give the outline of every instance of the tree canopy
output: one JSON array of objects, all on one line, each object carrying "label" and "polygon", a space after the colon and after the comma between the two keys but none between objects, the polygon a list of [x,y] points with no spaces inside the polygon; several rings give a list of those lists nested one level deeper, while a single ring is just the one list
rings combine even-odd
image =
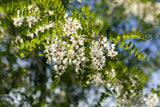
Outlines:
[{"label": "tree canopy", "polygon": [[[151,49],[155,48],[159,48],[160,46],[158,42],[159,36],[158,28],[160,23],[159,18],[160,14],[159,10],[160,6],[158,1],[137,0],[133,1],[121,0],[95,0],[93,1],[89,0],[87,5],[87,0],[36,0],[0,0],[0,82],[0,106],[5,107],[11,106],[30,107],[57,107],[70,106],[81,107],[83,102],[88,106],[105,106],[103,107],[111,106],[104,100],[109,98],[114,101],[114,105],[118,107],[126,107],[135,106],[139,107],[143,106],[152,107],[160,105],[159,101],[160,95],[160,84],[150,90],[145,95],[144,91],[153,72],[159,69],[159,54],[157,54]],[[92,96],[99,96],[91,103],[88,101]],[[147,44],[155,44],[153,48],[151,46],[152,45],[147,46]],[[103,89],[103,93],[99,91]]]}]

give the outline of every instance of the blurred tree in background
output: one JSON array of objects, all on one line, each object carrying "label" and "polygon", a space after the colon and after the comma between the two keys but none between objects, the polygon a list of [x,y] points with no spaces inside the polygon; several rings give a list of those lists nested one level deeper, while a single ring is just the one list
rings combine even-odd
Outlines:
[{"label": "blurred tree in background", "polygon": [[[159,52],[160,46],[160,34],[159,30],[160,18],[160,1],[152,0],[153,1],[145,0],[76,0],[6,0],[0,0],[0,107],[18,107],[69,107],[84,106],[91,107],[103,105],[104,107],[119,106],[125,107],[136,106],[138,107],[143,106],[154,107],[154,101],[159,107],[158,98],[160,95],[160,86],[156,84],[156,86],[152,87],[148,84],[154,72],[158,72],[160,67],[160,56]],[[53,60],[49,61],[51,54],[49,54],[52,48],[47,46],[52,46],[52,38],[56,40],[56,38],[47,36],[48,35],[67,35],[68,29],[64,30],[64,26],[73,25],[75,20],[69,22],[69,18],[77,19],[83,28],[76,30],[77,35],[85,35],[84,38],[85,54],[87,57],[88,61],[79,64],[81,69],[85,65],[88,67],[84,67],[84,73],[79,71],[79,75],[76,71],[76,64],[67,66],[64,73],[60,74],[57,74],[55,63]],[[97,65],[92,66],[93,62],[90,54],[94,48],[98,55],[95,47],[91,48],[92,43],[97,43],[101,44],[105,37],[111,46],[116,45],[117,56],[112,58],[105,54],[106,59],[103,68],[92,69]],[[64,37],[58,45],[65,41],[70,44],[74,44],[73,38],[77,38],[77,40],[81,41],[76,35],[72,34],[72,38]],[[51,25],[53,27],[48,26],[54,21],[54,27]],[[38,27],[42,29],[41,31],[37,31]],[[64,16],[66,12],[69,16]],[[58,23],[62,22],[63,26]],[[68,21],[69,24],[64,25]],[[102,40],[100,43],[96,41]],[[66,47],[62,43],[62,47]],[[84,46],[79,46],[80,48]]]}]

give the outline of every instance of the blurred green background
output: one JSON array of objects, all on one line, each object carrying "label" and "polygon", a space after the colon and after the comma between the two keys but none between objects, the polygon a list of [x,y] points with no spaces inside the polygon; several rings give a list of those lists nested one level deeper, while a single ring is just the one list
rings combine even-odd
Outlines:
[{"label": "blurred green background", "polygon": [[[38,49],[36,50],[26,57],[22,59],[15,57],[14,53],[16,49],[13,44],[13,35],[9,32],[7,32],[7,29],[15,30],[13,26],[9,26],[5,31],[1,31],[0,38],[0,107],[46,107],[83,107],[93,107],[97,102],[100,97],[100,92],[104,92],[104,88],[94,88],[91,84],[89,87],[85,88],[80,85],[80,82],[75,79],[74,75],[70,72],[64,74],[60,82],[54,87],[51,75],[51,71],[52,67],[46,64],[46,58],[42,56],[38,56]],[[115,34],[121,34],[127,31],[132,31],[136,30],[147,34],[148,38],[153,40],[147,41],[137,39],[131,40],[144,54],[149,56],[148,61],[141,61],[124,51],[123,47],[118,49],[119,51],[119,55],[118,59],[122,62],[129,67],[136,66],[141,68],[150,78],[144,87],[144,94],[149,92],[151,88],[156,88],[158,84],[160,85],[160,46],[160,2],[157,0],[82,0],[82,2],[74,0],[62,0],[64,6],[65,4],[66,13],[69,13],[69,10],[73,10],[79,8],[83,5],[88,5],[91,11],[95,15],[97,20],[95,23],[99,23],[103,25],[101,32],[107,33],[112,32]],[[104,107],[111,107],[116,104],[112,96],[105,99],[103,103]],[[0,11],[0,18],[2,18],[4,14]]]}]

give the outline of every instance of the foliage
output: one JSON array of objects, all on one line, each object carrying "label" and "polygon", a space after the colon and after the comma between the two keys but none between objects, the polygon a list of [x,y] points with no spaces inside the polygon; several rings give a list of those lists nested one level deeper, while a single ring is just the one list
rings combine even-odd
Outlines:
[{"label": "foliage", "polygon": [[[70,10],[70,14],[66,14],[65,11],[66,5],[64,1],[58,0],[2,0],[0,10],[1,15],[0,20],[0,29],[2,42],[1,47],[5,49],[0,49],[0,66],[2,70],[0,74],[3,78],[0,82],[3,86],[0,86],[2,96],[0,100],[0,106],[17,106],[10,101],[9,95],[5,96],[4,93],[14,93],[18,96],[20,94],[22,101],[18,106],[53,106],[57,107],[74,105],[77,106],[79,101],[88,98],[86,98],[84,90],[89,90],[92,84],[95,88],[104,87],[106,92],[101,94],[101,96],[98,102],[95,106],[100,106],[104,98],[114,96],[117,106],[141,106],[149,103],[149,99],[144,101],[143,88],[148,78],[148,77],[139,66],[126,66],[119,58],[121,53],[119,49],[122,47],[130,54],[142,61],[147,60],[148,56],[144,56],[143,52],[136,48],[136,44],[134,44],[130,41],[126,43],[128,39],[140,39],[148,41],[147,36],[138,31],[119,34],[119,33],[108,30],[110,26],[106,25],[107,24],[96,23],[97,18],[94,12],[90,12],[89,6],[85,5],[78,9]],[[27,61],[28,65],[23,66],[22,61]],[[152,90],[154,94],[157,93],[159,97],[159,91]],[[60,91],[56,93],[56,88]],[[80,87],[79,91],[76,90]],[[65,2],[69,4],[69,1]],[[8,82],[8,85],[4,82]],[[47,84],[50,84],[47,88]],[[156,95],[155,99],[158,99]],[[154,102],[157,103],[157,100]]]}]

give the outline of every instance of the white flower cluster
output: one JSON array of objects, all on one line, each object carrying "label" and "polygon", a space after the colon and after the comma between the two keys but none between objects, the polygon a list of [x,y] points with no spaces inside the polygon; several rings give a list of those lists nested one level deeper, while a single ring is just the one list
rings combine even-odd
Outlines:
[{"label": "white flower cluster", "polygon": [[[64,35],[61,36],[64,37],[68,37],[70,40],[71,44],[68,44],[68,43],[61,40],[61,38],[55,35],[54,34],[55,39],[51,39],[54,41],[53,44],[50,45],[46,47],[46,51],[45,52],[47,53],[48,61],[46,62],[51,63],[52,61],[57,63],[54,66],[55,70],[56,70],[58,75],[62,75],[67,67],[68,65],[72,65],[72,63],[75,67],[75,71],[78,73],[83,71],[80,65],[83,67],[85,66],[85,61],[86,63],[87,59],[85,55],[85,51],[84,42],[85,38],[83,38],[83,35],[77,35],[77,29],[81,29],[82,28],[80,23],[79,23],[77,19],[74,19],[65,17],[65,23],[63,26],[62,30]],[[96,42],[92,42],[91,46],[91,50],[90,54],[93,61],[92,62],[92,66],[94,69],[101,70],[105,64],[105,61],[104,50],[105,48],[108,52],[107,56],[113,57],[117,55],[118,54],[115,50],[114,52],[115,47],[116,46],[112,44],[110,47],[109,42],[101,42],[101,45],[99,42],[95,41]],[[105,37],[104,40],[107,40]]]},{"label": "white flower cluster", "polygon": [[106,74],[109,78],[110,76],[112,80],[113,79],[117,76],[116,75],[115,69],[111,69],[111,71],[106,71]]},{"label": "white flower cluster", "polygon": [[[48,59],[47,63],[56,62],[56,64],[54,66],[55,71],[57,71],[57,75],[62,75],[68,66],[72,65],[73,63],[76,72],[79,73],[79,71],[83,71],[83,70],[80,66],[80,64],[83,68],[85,65],[85,61],[86,63],[87,59],[85,55],[85,51],[84,42],[85,39],[82,37],[77,35],[77,34],[76,30],[80,28],[81,28],[81,24],[76,19],[72,20],[72,18],[66,18],[65,20],[65,24],[63,26],[62,30],[64,34],[65,35],[61,35],[62,38],[61,38],[56,35],[54,35],[54,39],[51,40],[53,40],[51,45],[47,46],[45,52],[47,53],[46,56]],[[63,41],[62,40],[63,37],[68,37],[70,39],[70,43]]]},{"label": "white flower cluster", "polygon": [[[85,82],[88,84],[92,84],[96,87],[100,87],[104,85],[106,82],[107,81],[103,80],[101,74],[98,72],[96,73],[90,77],[88,81]],[[111,71],[106,71],[106,75],[113,77],[111,78],[114,79],[116,75],[115,70],[116,69],[111,69]],[[112,91],[114,89],[111,84],[112,83],[107,82],[107,86],[110,88],[111,88]]]},{"label": "white flower cluster", "polygon": [[[30,14],[29,16],[23,17],[25,16],[20,17],[20,11],[17,11],[17,14],[18,16],[12,20],[15,21],[12,23],[16,26],[21,26],[24,20],[25,18],[30,28],[32,27],[30,26],[36,24],[34,23],[38,21],[39,18],[41,22],[41,19],[40,18],[36,13],[37,11],[39,15],[39,8],[34,5],[31,5],[27,7],[28,11]],[[39,31],[44,32],[46,28],[47,29],[50,29],[48,28],[54,27],[54,22],[46,24],[45,24],[41,26],[38,27],[40,28],[36,28],[35,32],[31,32],[26,35],[29,36],[33,38],[33,35],[36,34],[37,36]],[[51,10],[47,11],[46,11],[49,15],[53,14],[53,11],[49,11]],[[25,9],[27,8],[22,8]],[[23,13],[23,10],[22,11]],[[35,14],[32,14],[33,13]]]},{"label": "white flower cluster", "polygon": [[46,28],[47,29],[54,27],[54,21],[53,23],[45,24],[47,25],[39,26],[38,30],[37,28],[34,33],[30,33],[26,35],[29,36],[33,38],[33,35],[36,34],[37,36],[39,31],[44,32]]},{"label": "white flower cluster", "polygon": [[115,51],[115,44],[111,44],[111,48],[109,49],[108,50],[108,51],[107,55],[111,57],[114,57],[118,55],[118,53],[119,52]]},{"label": "white flower cluster", "polygon": [[[28,8],[23,8],[23,9],[22,11],[18,10],[20,11],[17,11],[17,17],[14,17],[13,20],[14,22],[12,23],[16,26],[21,26],[25,18],[28,23],[30,28],[31,26],[31,25],[35,23],[39,18],[35,13],[38,12],[39,12],[39,8],[34,5],[31,5],[27,7]],[[23,12],[25,11],[23,10],[25,9],[28,9],[28,11],[31,15],[25,17],[22,15],[20,18],[20,12],[24,13]],[[35,14],[32,15],[33,12]]]},{"label": "white flower cluster", "polygon": [[95,74],[90,77],[89,81],[85,82],[88,84],[92,84],[96,87],[100,87],[104,85],[105,83],[105,82],[102,78],[100,73],[99,72]]},{"label": "white flower cluster", "polygon": [[63,26],[62,31],[66,33],[63,35],[69,36],[73,34],[77,35],[77,31],[75,30],[82,28],[80,23],[79,23],[77,19],[72,20],[74,19],[72,18],[66,18],[67,16],[66,14],[65,19],[65,24]]},{"label": "white flower cluster", "polygon": [[[144,102],[142,98],[143,98],[143,95],[139,93],[138,95],[136,91],[137,89],[137,81],[133,79],[133,77],[130,77],[131,82],[130,80],[130,82],[126,81],[121,81],[114,78],[116,75],[115,70],[113,69],[110,71],[108,71],[106,72],[109,77],[111,74],[112,78],[111,76],[111,81],[108,81],[107,84],[108,88],[112,91],[116,90],[115,91],[115,100],[118,105],[120,104],[121,106],[124,105],[122,106],[127,106],[127,107],[132,105],[135,106],[135,104],[142,104],[143,106]],[[124,87],[123,83],[127,84],[131,84],[129,83],[132,82],[132,87],[128,90],[130,91],[126,91],[125,92]],[[138,80],[138,76],[134,76],[134,78],[137,78]]]},{"label": "white flower cluster", "polygon": [[[127,105],[132,103],[130,102],[133,96],[134,98],[134,95],[133,95],[129,97],[128,96],[129,92],[128,94],[128,91],[124,91],[124,87],[123,87],[122,83],[121,83],[117,81],[115,81],[115,83],[111,85],[110,86],[109,88],[113,91],[114,89],[116,93],[115,94],[115,100],[117,104]],[[132,89],[131,91],[133,91]]]},{"label": "white flower cluster", "polygon": [[[155,24],[157,24],[158,19],[157,21],[156,19],[158,18],[156,18],[160,13],[160,3],[158,2],[151,3],[153,2],[151,1],[144,2],[140,0],[115,0],[116,3],[114,7],[118,5],[117,4],[121,5],[122,3],[126,9],[125,10],[127,11],[124,11],[128,14],[131,13],[140,17],[141,18],[143,18],[145,22],[149,22]],[[145,17],[144,15],[145,13]]]},{"label": "white flower cluster", "polygon": [[100,46],[99,42],[95,41],[95,43],[92,42],[91,50],[90,55],[92,59],[92,67],[96,69],[101,70],[105,64],[105,56],[102,54],[104,54],[103,51],[104,48],[101,46]]},{"label": "white flower cluster", "polygon": [[[110,71],[106,71],[106,74],[109,79],[110,77],[110,81],[107,82],[107,87],[111,89],[111,90],[115,89],[115,84],[112,83],[115,83],[111,80],[115,80],[114,79],[116,76],[115,69],[111,69]],[[122,86],[117,86],[120,87]]]},{"label": "white flower cluster", "polygon": [[144,100],[146,104],[146,107],[155,107],[159,100],[158,96],[157,95],[153,93],[149,93],[145,99]]},{"label": "white flower cluster", "polygon": [[118,55],[118,53],[119,52],[115,51],[115,44],[110,44],[109,40],[108,42],[106,37],[104,37],[104,39],[101,35],[101,40],[99,39],[101,41],[99,41],[102,47],[103,45],[104,48],[107,52],[107,56],[112,57],[112,58]]},{"label": "white flower cluster", "polygon": [[107,38],[105,37],[104,36],[103,40],[99,41],[100,42],[96,41],[92,41],[92,44],[90,48],[91,50],[90,54],[92,59],[92,64],[93,68],[100,70],[102,69],[105,64],[105,60],[104,51],[107,50],[107,56],[112,57],[116,57],[114,56],[118,55],[118,51],[117,53],[114,49],[115,49],[115,44],[111,44],[111,47],[108,41],[107,43]]},{"label": "white flower cluster", "polygon": [[[47,63],[51,64],[52,61],[56,63],[56,65],[54,65],[54,69],[56,70],[58,75],[62,75],[67,67],[69,65],[74,64],[76,73],[77,72],[78,74],[80,70],[81,72],[82,70],[80,66],[81,65],[82,67],[85,66],[85,61],[86,63],[87,59],[85,56],[85,51],[84,53],[85,47],[82,45],[84,45],[84,41],[85,39],[79,35],[80,36],[77,36],[77,32],[76,30],[80,28],[80,29],[82,28],[80,23],[79,23],[77,19],[67,18],[67,15],[65,18],[65,23],[63,26],[62,30],[64,35],[60,35],[63,37],[66,36],[71,39],[70,40],[71,43],[66,43],[68,42],[63,41],[61,37],[59,37],[55,34],[53,38],[46,38],[48,46],[46,46],[45,52],[47,53],[46,56],[48,59]],[[14,25],[17,26],[21,26],[21,25],[26,17],[26,19],[29,25],[29,27],[36,22],[39,18],[40,17],[35,15],[37,14],[27,16],[25,17],[20,17],[20,11],[17,12],[18,16],[17,18],[14,18]],[[48,28],[54,27],[54,23],[55,22],[40,26],[39,27],[39,28],[35,30],[35,32],[28,33],[27,36],[33,37],[34,34],[38,35],[38,33],[39,31],[44,32],[45,29],[50,29]],[[35,13],[39,11],[39,9],[34,5],[32,5],[27,8],[30,13]],[[50,16],[53,12],[54,11],[45,11],[48,12]],[[49,46],[49,43],[51,40],[51,44]],[[21,42],[23,42],[20,38]]]},{"label": "white flower cluster", "polygon": [[84,45],[83,44],[84,38],[80,37],[76,37],[72,36],[70,37],[70,41],[72,41],[72,44],[68,44],[67,42],[61,40],[56,37],[54,43],[46,47],[46,48],[45,52],[47,53],[46,56],[48,59],[47,61],[50,65],[52,61],[57,63],[54,66],[55,71],[57,71],[57,75],[61,75],[65,72],[65,68],[66,69],[68,65],[70,65],[74,64],[75,66],[75,70],[77,73],[78,75],[79,71],[83,71],[80,66],[80,63],[84,68],[85,64],[86,60],[87,62],[87,57],[86,59],[85,54],[84,52],[85,48],[80,46]]},{"label": "white flower cluster", "polygon": [[[52,44],[48,46],[46,46],[46,48],[45,52],[47,53],[46,56],[48,58],[47,63],[51,64],[52,60],[58,64],[54,66],[54,68],[57,72],[58,71],[60,72],[58,72],[60,76],[62,72],[63,73],[66,67],[61,64],[65,62],[64,57],[66,53],[66,48],[65,48],[67,44],[66,42],[61,40],[57,38],[55,38],[55,44]],[[59,71],[60,68],[62,70]],[[57,66],[58,65],[60,66]]]}]

